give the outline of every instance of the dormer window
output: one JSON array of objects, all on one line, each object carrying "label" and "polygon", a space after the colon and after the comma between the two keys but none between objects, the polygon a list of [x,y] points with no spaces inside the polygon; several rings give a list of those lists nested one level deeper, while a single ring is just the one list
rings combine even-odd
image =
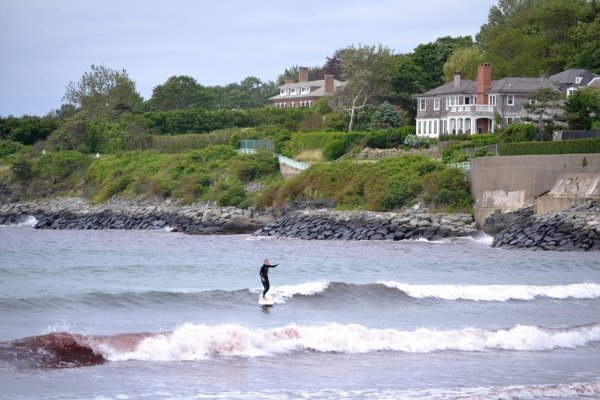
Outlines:
[{"label": "dormer window", "polygon": [[291,95],[293,95],[297,94],[297,89],[295,88],[291,88]]},{"label": "dormer window", "polygon": [[301,93],[304,94],[306,94],[310,92],[310,87],[302,87],[301,89]]},{"label": "dormer window", "polygon": [[286,95],[286,89],[282,88],[281,90],[280,88],[280,95]]},{"label": "dormer window", "polygon": [[581,77],[576,77],[575,80],[575,84],[580,84],[583,78]]}]

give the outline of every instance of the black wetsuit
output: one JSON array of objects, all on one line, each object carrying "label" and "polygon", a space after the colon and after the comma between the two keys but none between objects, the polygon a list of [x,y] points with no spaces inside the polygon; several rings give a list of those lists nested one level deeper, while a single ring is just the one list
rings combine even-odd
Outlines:
[{"label": "black wetsuit", "polygon": [[270,285],[268,276],[268,272],[269,268],[273,268],[277,266],[279,264],[271,265],[267,265],[263,264],[260,269],[260,273],[261,281],[264,287],[263,296],[264,297],[270,288]]}]

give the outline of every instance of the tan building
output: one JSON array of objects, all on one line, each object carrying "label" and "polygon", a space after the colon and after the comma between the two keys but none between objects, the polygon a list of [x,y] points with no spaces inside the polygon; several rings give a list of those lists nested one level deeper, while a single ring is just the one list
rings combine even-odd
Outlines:
[{"label": "tan building", "polygon": [[274,96],[269,99],[275,107],[285,108],[310,107],[318,100],[324,96],[333,94],[336,90],[344,85],[344,83],[334,79],[334,75],[325,75],[323,80],[308,81],[308,67],[299,67],[299,82],[294,82],[293,78],[286,78],[284,85],[279,87],[280,91],[278,95]]}]

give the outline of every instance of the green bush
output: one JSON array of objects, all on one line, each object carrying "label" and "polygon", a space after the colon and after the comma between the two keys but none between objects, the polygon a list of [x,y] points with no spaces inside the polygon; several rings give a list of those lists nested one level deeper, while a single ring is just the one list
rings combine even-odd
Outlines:
[{"label": "green bush", "polygon": [[323,151],[323,154],[326,159],[331,161],[336,160],[344,155],[347,151],[348,143],[341,139],[336,139],[327,144],[327,145]]},{"label": "green bush", "polygon": [[518,142],[531,141],[536,140],[536,128],[531,124],[513,124],[509,125],[502,130],[500,134],[502,141],[507,143]]},{"label": "green bush", "polygon": [[279,169],[279,164],[277,158],[270,152],[265,152],[249,155],[239,155],[231,159],[229,164],[232,171],[241,182],[248,182],[259,179],[266,176],[277,173]]},{"label": "green bush", "polygon": [[0,140],[0,160],[10,155],[20,153],[27,151],[30,147],[21,144],[21,143],[10,140]]},{"label": "green bush", "polygon": [[[424,178],[440,170],[445,171],[446,167],[439,162],[422,156],[405,156],[382,160],[376,163],[360,163],[349,161],[325,164],[316,164],[301,174],[286,181],[273,197],[275,204],[282,204],[302,196],[331,199],[336,201],[338,208],[365,208],[373,210],[388,210],[410,205],[420,200],[424,195]],[[447,192],[428,197],[430,201],[439,201],[441,206],[454,206],[461,203],[464,196],[469,196],[468,191],[460,192],[457,182],[453,181],[451,185],[442,186]],[[459,178],[468,189],[464,176],[460,173],[455,178]],[[435,187],[430,183],[430,191]],[[437,182],[433,177],[431,182]]]},{"label": "green bush", "polygon": [[592,138],[588,139],[569,140],[550,142],[535,142],[513,143],[504,143],[499,146],[500,154],[505,156],[512,155],[533,155],[556,154],[575,154],[600,153],[600,138]]}]

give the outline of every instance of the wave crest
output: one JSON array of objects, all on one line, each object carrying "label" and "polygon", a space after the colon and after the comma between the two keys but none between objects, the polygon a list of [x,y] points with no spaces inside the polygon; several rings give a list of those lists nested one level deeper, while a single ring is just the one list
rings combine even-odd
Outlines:
[{"label": "wave crest", "polygon": [[375,351],[391,351],[411,353],[427,353],[443,351],[465,351],[469,352],[499,350],[522,351],[537,351],[584,346],[591,342],[600,340],[600,323],[587,326],[564,329],[550,329],[533,326],[516,326],[510,329],[494,331],[474,328],[440,331],[423,328],[412,331],[392,329],[372,329],[356,324],[343,325],[330,324],[319,326],[300,326],[293,324],[271,329],[254,329],[232,324],[213,326],[197,325],[188,323],[169,333],[154,335],[141,340],[134,350],[125,352],[118,351],[108,345],[100,346],[107,359],[115,361],[130,360],[163,361],[198,360],[222,357],[248,357],[271,356],[301,351],[353,353],[365,353]]},{"label": "wave crest", "polygon": [[391,288],[399,289],[410,297],[419,298],[437,298],[447,300],[499,301],[518,300],[532,300],[537,297],[544,297],[556,299],[566,299],[570,298],[581,299],[592,299],[600,297],[600,284],[592,283],[583,283],[566,285],[548,286],[522,285],[417,285],[391,281],[381,281],[379,283]]}]

